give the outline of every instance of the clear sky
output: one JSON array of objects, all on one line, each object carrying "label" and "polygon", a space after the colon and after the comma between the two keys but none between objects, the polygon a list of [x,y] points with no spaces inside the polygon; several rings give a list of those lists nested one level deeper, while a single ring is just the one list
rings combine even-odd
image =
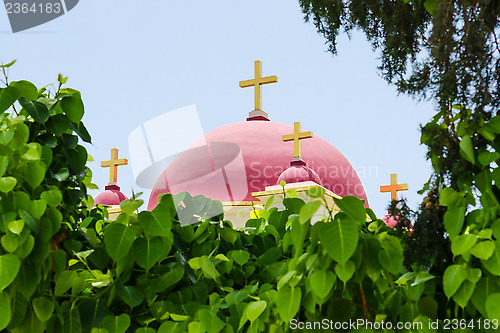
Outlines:
[{"label": "clear sky", "polygon": [[[56,81],[58,72],[70,77],[67,86],[81,91],[86,110],[84,121],[93,139],[93,145],[85,146],[96,161],[90,164],[94,174],[94,181],[102,190],[108,181],[109,170],[99,167],[99,161],[110,159],[110,148],[119,148],[121,157],[128,158],[128,136],[133,129],[148,120],[165,112],[191,104],[196,104],[203,129],[206,133],[223,125],[244,120],[253,108],[253,88],[238,88],[238,81],[253,78],[253,61],[263,60],[263,75],[278,75],[278,83],[263,87],[263,108],[273,121],[289,124],[300,120],[303,130],[309,130],[336,146],[354,166],[363,184],[371,206],[380,218],[385,214],[391,195],[379,193],[379,186],[388,184],[392,173],[398,173],[400,182],[409,184],[410,191],[402,192],[414,209],[422,199],[416,193],[428,179],[431,170],[430,163],[425,160],[425,147],[420,145],[419,125],[427,122],[433,116],[433,103],[418,102],[406,96],[398,96],[394,86],[389,86],[377,72],[378,56],[361,34],[354,33],[350,41],[344,36],[339,42],[339,56],[328,53],[324,38],[318,34],[312,23],[305,23],[297,1],[283,0],[225,1],[95,0],[82,0],[73,10],[55,20],[24,32],[12,34],[5,10],[0,10],[0,61],[19,60],[10,71],[10,80],[28,79],[40,87]],[[126,195],[143,190],[134,183],[131,167],[119,167],[118,182]]]}]

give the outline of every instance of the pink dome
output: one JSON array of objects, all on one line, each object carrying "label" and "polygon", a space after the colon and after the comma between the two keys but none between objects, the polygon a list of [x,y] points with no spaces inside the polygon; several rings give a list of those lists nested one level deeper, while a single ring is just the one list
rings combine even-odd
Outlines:
[{"label": "pink dome", "polygon": [[388,226],[392,228],[396,228],[395,227],[398,222],[398,220],[391,215],[389,214],[382,218],[382,221]]},{"label": "pink dome", "polygon": [[129,198],[126,196],[121,192],[120,193],[120,189],[121,188],[116,185],[109,185],[105,187],[105,191],[98,194],[94,200],[95,204],[110,206],[119,205],[123,200],[127,200]]},{"label": "pink dome", "polygon": [[[183,191],[189,192],[193,196],[201,194],[224,202],[255,201],[251,193],[264,190],[266,186],[275,185],[279,177],[288,167],[293,157],[293,142],[282,142],[282,136],[294,132],[294,127],[276,122],[257,120],[252,120],[225,125],[210,132],[177,156],[166,168],[159,177],[152,190],[148,205],[149,211],[158,204],[158,196],[163,193],[177,193]],[[364,205],[368,207],[365,191],[355,171],[349,162],[337,148],[315,134],[313,138],[302,140],[302,158],[316,174],[324,187],[341,196],[352,195],[366,201]]]},{"label": "pink dome", "polygon": [[288,184],[308,181],[312,181],[318,184],[318,185],[322,185],[321,179],[315,171],[308,167],[307,167],[305,162],[301,161],[292,161],[287,169],[281,173],[277,181],[277,185],[280,185],[280,181],[284,181]]}]

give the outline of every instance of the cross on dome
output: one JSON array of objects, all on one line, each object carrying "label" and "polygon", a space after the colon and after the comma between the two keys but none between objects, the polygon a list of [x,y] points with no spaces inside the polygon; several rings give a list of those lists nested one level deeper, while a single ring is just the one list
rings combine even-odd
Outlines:
[{"label": "cross on dome", "polygon": [[239,81],[239,86],[242,88],[254,86],[255,92],[255,109],[250,114],[250,116],[263,116],[267,119],[267,114],[262,111],[262,85],[272,83],[276,83],[278,80],[277,76],[272,76],[262,77],[262,62],[258,60],[255,63],[255,78],[249,80]]},{"label": "cross on dome", "polygon": [[285,142],[290,141],[294,141],[294,160],[301,160],[301,145],[300,140],[308,138],[312,138],[313,136],[312,132],[308,131],[309,132],[301,132],[301,123],[299,122],[295,122],[294,125],[294,132],[293,134],[285,135],[282,136],[282,140]]},{"label": "cross on dome", "polygon": [[127,165],[129,160],[125,159],[118,159],[118,149],[114,148],[111,151],[111,159],[108,161],[102,161],[101,163],[101,167],[109,167],[110,169],[110,184],[116,184],[117,182],[117,167],[123,165]]},{"label": "cross on dome", "polygon": [[391,183],[390,185],[380,186],[380,191],[381,193],[385,193],[390,192],[391,194],[391,202],[395,200],[396,200],[397,202],[398,198],[397,192],[400,191],[404,191],[408,190],[408,185],[407,183],[403,184],[397,184],[397,178],[398,178],[397,174],[391,174]]}]

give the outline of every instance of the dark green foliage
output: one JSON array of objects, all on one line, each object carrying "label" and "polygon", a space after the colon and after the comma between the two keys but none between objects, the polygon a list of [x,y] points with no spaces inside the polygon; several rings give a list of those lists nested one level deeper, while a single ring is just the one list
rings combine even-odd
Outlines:
[{"label": "dark green foliage", "polygon": [[381,52],[381,72],[384,78],[398,86],[399,91],[422,97],[433,97],[439,102],[442,109],[448,109],[453,104],[463,104],[479,112],[490,111],[500,103],[498,80],[500,50],[498,45],[499,41],[493,29],[498,28],[498,18],[500,14],[500,3],[494,0],[469,1],[419,0],[299,0],[300,4],[307,20],[312,19],[319,32],[326,37],[331,51],[336,54],[336,38],[340,32],[358,29],[364,32],[374,48]]}]

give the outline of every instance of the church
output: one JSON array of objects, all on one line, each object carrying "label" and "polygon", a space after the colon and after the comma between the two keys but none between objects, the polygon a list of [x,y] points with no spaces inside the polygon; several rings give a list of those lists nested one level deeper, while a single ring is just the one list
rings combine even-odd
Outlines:
[{"label": "church", "polygon": [[[254,61],[254,78],[238,82],[241,88],[254,87],[254,108],[243,121],[222,126],[200,137],[172,159],[157,178],[147,203],[147,209],[152,210],[158,203],[158,197],[164,193],[189,192],[192,196],[201,195],[222,202],[225,216],[236,227],[243,227],[245,222],[251,217],[251,211],[265,204],[269,198],[273,196],[273,206],[280,207],[283,197],[283,183],[286,190],[293,189],[297,196],[306,201],[311,200],[307,195],[307,190],[317,186],[323,186],[328,205],[336,212],[333,197],[355,196],[365,201],[365,207],[369,207],[367,196],[360,180],[352,165],[336,147],[308,130],[302,130],[301,123],[295,120],[289,124],[273,122],[272,117],[262,109],[262,85],[277,83],[277,76],[262,76],[262,61]],[[110,167],[110,182],[103,192],[96,196],[95,204],[110,206],[109,211],[110,215],[119,213],[119,203],[127,198],[120,190],[117,181],[117,166],[129,164],[127,160],[118,158],[118,150],[112,149],[111,160],[102,162],[101,167]],[[396,175],[391,175],[391,185],[380,187],[381,192],[391,192],[391,199],[397,199],[397,191],[408,190],[407,184],[397,184]],[[314,219],[318,220],[327,213],[326,207],[322,207]]]}]

